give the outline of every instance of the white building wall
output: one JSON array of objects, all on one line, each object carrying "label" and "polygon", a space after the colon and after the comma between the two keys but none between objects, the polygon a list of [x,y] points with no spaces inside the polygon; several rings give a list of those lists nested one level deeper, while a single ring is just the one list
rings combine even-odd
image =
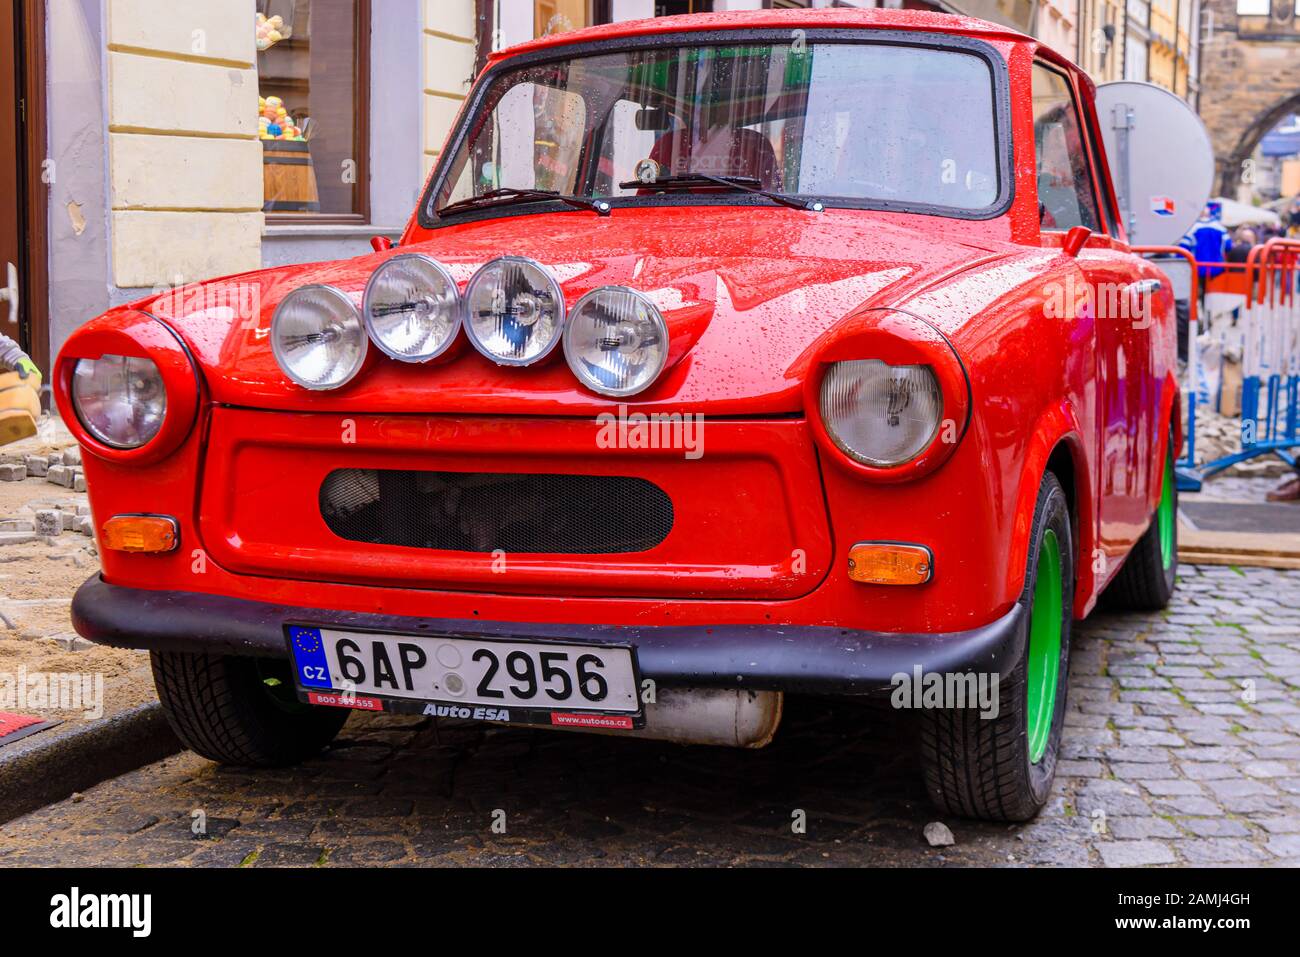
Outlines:
[{"label": "white building wall", "polygon": [[[268,225],[263,232],[262,260],[265,267],[297,263],[334,260],[369,253],[371,236],[398,237],[416,205],[423,184],[424,106],[426,102],[423,48],[428,36],[423,32],[426,0],[376,0],[372,5],[370,48],[370,86],[369,165],[370,223],[358,225],[316,225],[310,224]],[[452,6],[447,0],[438,0],[436,7]]]},{"label": "white building wall", "polygon": [[477,24],[474,0],[424,0],[423,35],[423,177],[427,176],[439,157],[474,78]]},{"label": "white building wall", "polygon": [[114,286],[128,288],[188,281],[259,268],[262,225],[262,160],[256,125],[257,107],[253,0],[186,0],[182,17],[171,0],[110,0],[107,6],[107,69],[112,272]]}]

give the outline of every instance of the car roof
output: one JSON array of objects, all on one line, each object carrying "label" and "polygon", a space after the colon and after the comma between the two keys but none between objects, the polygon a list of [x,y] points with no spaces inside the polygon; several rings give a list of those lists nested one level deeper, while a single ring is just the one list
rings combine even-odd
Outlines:
[{"label": "car roof", "polygon": [[754,29],[885,29],[954,34],[1034,44],[1039,42],[1012,28],[970,17],[920,10],[837,8],[790,8],[691,14],[627,21],[554,34],[519,44],[493,54],[488,62],[495,63],[517,55],[564,46],[670,33]]}]

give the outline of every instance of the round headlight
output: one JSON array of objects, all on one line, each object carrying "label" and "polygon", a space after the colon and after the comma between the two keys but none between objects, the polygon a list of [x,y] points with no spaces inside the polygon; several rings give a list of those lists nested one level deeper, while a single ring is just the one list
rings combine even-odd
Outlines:
[{"label": "round headlight", "polygon": [[426,362],[444,353],[453,343],[462,321],[462,303],[456,283],[444,267],[429,257],[417,254],[403,254],[388,260],[375,271],[366,287],[363,311],[366,327],[373,342],[390,357],[407,362]]},{"label": "round headlight", "polygon": [[77,415],[88,432],[104,445],[119,449],[141,448],[156,436],[162,427],[166,412],[166,390],[158,366],[148,358],[106,355],[97,360],[82,359],[77,362],[72,376],[71,395]]},{"label": "round headlight", "polygon": [[517,257],[502,257],[487,264],[474,275],[466,289],[466,329],[469,339],[480,352],[500,365],[528,366],[547,356],[560,341],[565,321],[565,304],[559,283],[547,269],[534,261]]},{"label": "round headlight", "polygon": [[306,389],[323,390],[338,388],[350,381],[360,370],[367,353],[367,337],[359,311],[348,295],[331,286],[313,285],[299,288],[286,295],[275,310],[271,327],[272,348],[278,365],[290,379]]},{"label": "round headlight", "polygon": [[821,416],[827,432],[838,448],[856,461],[875,467],[887,468],[902,465],[918,456],[930,446],[942,420],[943,400],[941,388],[932,369],[924,365],[891,366],[880,360],[834,362],[827,370],[821,384],[820,400]]},{"label": "round headlight", "polygon": [[590,389],[606,396],[623,397],[639,393],[651,385],[663,370],[668,356],[669,335],[665,321],[656,306],[641,293],[622,287],[611,286],[592,291],[579,300],[570,315],[564,335],[564,349],[567,361],[575,375]]}]

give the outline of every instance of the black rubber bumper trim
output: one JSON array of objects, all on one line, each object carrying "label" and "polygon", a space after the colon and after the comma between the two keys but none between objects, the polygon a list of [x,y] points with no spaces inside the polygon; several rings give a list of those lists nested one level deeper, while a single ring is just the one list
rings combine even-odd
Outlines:
[{"label": "black rubber bumper trim", "polygon": [[1006,615],[983,627],[957,633],[901,634],[812,626],[755,625],[677,626],[597,626],[416,618],[293,607],[197,593],[140,590],[109,585],[97,575],[81,586],[72,602],[72,620],[78,634],[95,643],[123,648],[282,658],[287,655],[283,630],[285,622],[311,622],[329,628],[390,631],[394,633],[539,637],[587,643],[634,643],[642,674],[669,685],[747,688],[833,694],[867,694],[892,688],[894,674],[912,674],[918,665],[924,673],[996,672],[1005,678],[1023,654],[1028,614],[1019,602]]}]

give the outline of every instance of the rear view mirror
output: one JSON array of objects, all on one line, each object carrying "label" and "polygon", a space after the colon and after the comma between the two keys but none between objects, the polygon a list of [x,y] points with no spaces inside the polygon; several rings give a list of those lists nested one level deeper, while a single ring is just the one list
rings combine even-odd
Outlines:
[{"label": "rear view mirror", "polygon": [[646,107],[639,110],[635,116],[635,124],[638,130],[643,131],[662,132],[670,130],[673,124],[672,117],[665,108]]}]

